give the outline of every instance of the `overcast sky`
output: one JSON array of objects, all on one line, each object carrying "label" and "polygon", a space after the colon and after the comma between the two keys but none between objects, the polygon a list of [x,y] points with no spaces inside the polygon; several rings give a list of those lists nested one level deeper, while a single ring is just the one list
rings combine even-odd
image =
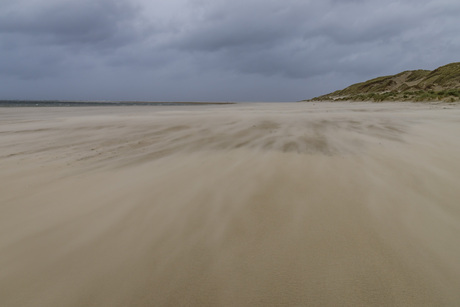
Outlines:
[{"label": "overcast sky", "polygon": [[172,101],[295,101],[320,95],[375,77],[413,69],[429,69],[460,60],[460,0],[163,0],[0,0],[0,99],[129,100]]}]

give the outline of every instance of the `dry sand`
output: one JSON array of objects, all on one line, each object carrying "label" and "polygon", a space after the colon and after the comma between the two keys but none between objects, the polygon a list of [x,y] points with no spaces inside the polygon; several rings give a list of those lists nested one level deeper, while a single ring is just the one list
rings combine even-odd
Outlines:
[{"label": "dry sand", "polygon": [[36,108],[0,108],[0,306],[404,306],[460,306],[460,106],[399,103],[320,103],[258,104],[254,103],[221,106]]}]

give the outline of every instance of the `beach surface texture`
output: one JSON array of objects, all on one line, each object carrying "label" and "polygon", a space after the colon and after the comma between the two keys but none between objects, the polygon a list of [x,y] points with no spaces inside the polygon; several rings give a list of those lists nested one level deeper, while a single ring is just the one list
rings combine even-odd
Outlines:
[{"label": "beach surface texture", "polygon": [[248,103],[235,105],[0,108],[0,306],[345,306],[460,306],[460,106],[447,104],[391,103],[304,103]]}]

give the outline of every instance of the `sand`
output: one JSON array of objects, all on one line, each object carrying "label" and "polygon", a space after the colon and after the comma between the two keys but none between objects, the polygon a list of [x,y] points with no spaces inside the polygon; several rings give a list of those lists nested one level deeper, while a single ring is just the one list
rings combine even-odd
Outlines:
[{"label": "sand", "polygon": [[59,108],[0,108],[0,306],[381,306],[460,306],[460,106],[406,103],[251,103],[220,106],[97,107]]}]

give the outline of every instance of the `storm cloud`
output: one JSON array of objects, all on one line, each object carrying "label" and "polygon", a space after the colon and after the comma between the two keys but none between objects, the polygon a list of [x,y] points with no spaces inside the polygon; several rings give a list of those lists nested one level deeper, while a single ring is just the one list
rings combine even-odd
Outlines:
[{"label": "storm cloud", "polygon": [[0,99],[179,100],[292,101],[311,97],[380,75],[391,74],[410,69],[433,69],[444,64],[459,61],[460,41],[460,2],[453,0],[432,1],[428,0],[390,0],[385,2],[373,0],[287,0],[283,1],[265,0],[175,0],[163,1],[129,0],[3,0],[0,4]]}]

